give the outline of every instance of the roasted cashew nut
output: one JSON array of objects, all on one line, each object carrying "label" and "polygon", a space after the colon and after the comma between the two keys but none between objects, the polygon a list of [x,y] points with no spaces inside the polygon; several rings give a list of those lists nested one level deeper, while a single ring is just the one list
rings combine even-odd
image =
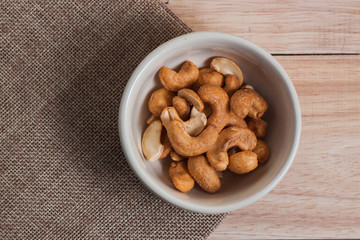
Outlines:
[{"label": "roasted cashew nut", "polygon": [[254,170],[258,165],[257,155],[254,152],[250,151],[244,151],[235,154],[231,156],[230,157],[229,165],[228,166],[229,170],[237,174],[245,174],[249,172]]},{"label": "roasted cashew nut", "polygon": [[259,139],[258,138],[257,143],[256,147],[253,150],[253,151],[257,156],[258,161],[263,164],[266,163],[269,157],[269,149],[266,143],[263,141]]},{"label": "roasted cashew nut", "polygon": [[199,77],[198,79],[192,87],[193,90],[196,91],[203,85],[208,84],[221,87],[223,84],[224,80],[224,76],[218,72],[210,68],[204,68],[199,71]]},{"label": "roasted cashew nut", "polygon": [[[212,113],[212,111],[210,107],[206,104],[204,104],[204,108],[202,112],[207,116],[205,117],[209,117]],[[199,113],[201,112],[199,111],[194,107],[192,107],[190,113],[190,117],[192,117],[198,114]]]},{"label": "roasted cashew nut", "polygon": [[188,118],[190,111],[190,106],[187,101],[183,98],[179,96],[175,96],[173,99],[173,105],[176,110],[181,118],[182,120],[186,120]]},{"label": "roasted cashew nut", "polygon": [[239,89],[241,85],[240,84],[238,78],[234,75],[227,75],[225,79],[225,84],[224,89],[227,93],[230,99],[234,92],[235,92]]},{"label": "roasted cashew nut", "polygon": [[[189,135],[194,137],[199,135],[203,130],[205,127],[207,123],[207,119],[204,113],[200,112],[198,114],[192,117],[187,121],[183,122],[186,131]],[[167,125],[170,122],[175,119],[181,121],[182,121],[174,107],[168,107],[164,109],[162,114],[161,115],[161,119],[163,123]]]},{"label": "roasted cashew nut", "polygon": [[166,129],[163,128],[161,134],[161,143],[164,147],[163,152],[160,157],[160,159],[162,159],[168,156],[171,151],[172,151],[172,147],[169,139],[167,135]]},{"label": "roasted cashew nut", "polygon": [[190,103],[199,111],[203,111],[204,107],[204,105],[202,101],[198,95],[198,94],[193,91],[193,90],[185,88],[178,91],[178,96],[179,96],[185,99]]},{"label": "roasted cashew nut", "polygon": [[156,116],[159,116],[164,108],[172,105],[172,100],[175,95],[174,93],[169,91],[164,88],[162,88],[153,92],[150,98],[148,103],[148,107],[151,113]]},{"label": "roasted cashew nut", "polygon": [[244,119],[239,117],[232,112],[230,112],[229,115],[228,120],[226,125],[227,127],[230,126],[234,126],[238,127],[247,128],[247,124],[245,120]]},{"label": "roasted cashew nut", "polygon": [[208,125],[201,133],[201,134],[195,137],[191,136],[187,131],[184,125],[185,122],[182,121],[173,107],[169,107],[164,109],[160,117],[168,133],[169,139],[174,150],[179,154],[186,157],[199,155],[207,151],[216,140],[218,133],[218,131],[216,127],[212,125]]},{"label": "roasted cashew nut", "polygon": [[202,113],[199,111],[195,109],[197,108],[193,107],[192,107],[190,113],[190,118],[193,117],[199,113]]},{"label": "roasted cashew nut", "polygon": [[262,118],[255,119],[251,118],[248,123],[248,128],[253,131],[258,138],[263,138],[265,135],[266,134],[267,122],[261,119]]},{"label": "roasted cashew nut", "polygon": [[173,183],[173,184],[179,191],[183,192],[187,192],[191,190],[194,186],[194,180],[189,173],[188,169],[185,162],[181,161],[176,163],[174,162],[172,163],[169,169],[169,175]]},{"label": "roasted cashew nut", "polygon": [[162,84],[167,90],[176,92],[177,91],[183,88],[185,88],[189,87],[194,83],[195,83],[198,78],[199,74],[199,71],[195,64],[189,61],[186,61],[181,67],[180,71],[178,73],[166,67],[162,67],[159,71],[159,77]]},{"label": "roasted cashew nut", "polygon": [[163,126],[160,120],[155,120],[147,127],[143,135],[142,142],[142,150],[144,155],[147,160],[152,161],[158,160],[162,154],[164,149],[164,147],[161,143],[161,134]]},{"label": "roasted cashew nut", "polygon": [[164,125],[167,130],[169,139],[174,150],[179,154],[186,157],[194,156],[199,155],[209,150],[211,146],[215,143],[218,133],[217,127],[213,125],[208,125],[197,137],[193,137],[189,135],[185,129],[183,122],[175,119]]},{"label": "roasted cashew nut", "polygon": [[221,187],[221,183],[219,178],[216,172],[213,167],[211,167],[206,159],[206,157],[202,155],[194,157],[190,157],[188,161],[188,168],[189,172],[194,179],[200,186],[201,188],[210,193],[214,193],[218,191]]},{"label": "roasted cashew nut", "polygon": [[211,147],[209,151],[206,152],[206,155],[211,166],[217,171],[222,171],[226,169],[229,163],[229,159],[227,151],[231,148],[235,146],[239,147],[243,151],[247,150],[251,150],[255,148],[257,141],[255,134],[250,130],[246,128],[230,127],[220,132],[219,136],[215,144]]},{"label": "roasted cashew nut", "polygon": [[211,68],[224,75],[224,76],[229,75],[235,75],[237,78],[239,82],[239,86],[241,86],[243,83],[244,77],[243,79],[243,74],[240,68],[236,63],[229,59],[220,57],[218,57],[213,59],[210,65]]},{"label": "roasted cashew nut", "polygon": [[209,104],[212,110],[212,113],[208,119],[208,124],[216,126],[219,130],[219,132],[222,130],[227,123],[227,121],[229,110],[229,98],[227,94],[221,87],[210,85],[202,85],[197,92],[202,101]]},{"label": "roasted cashew nut", "polygon": [[229,98],[227,94],[223,88],[217,86],[209,85],[202,85],[198,91],[198,94],[203,102],[209,104],[212,110],[212,113],[208,119],[208,124],[212,124],[218,127],[219,133],[225,126],[229,126],[248,127],[245,121],[234,114],[230,112],[229,103]]},{"label": "roasted cashew nut", "polygon": [[244,118],[248,115],[252,118],[257,119],[261,117],[264,113],[267,110],[268,106],[267,102],[255,91],[251,89],[247,88],[246,88],[236,91],[232,96],[230,102],[231,111],[232,111],[238,116],[242,118]]}]

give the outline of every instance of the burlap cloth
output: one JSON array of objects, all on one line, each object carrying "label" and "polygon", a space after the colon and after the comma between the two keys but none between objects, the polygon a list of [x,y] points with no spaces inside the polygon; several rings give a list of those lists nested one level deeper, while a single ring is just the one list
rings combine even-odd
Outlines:
[{"label": "burlap cloth", "polygon": [[146,55],[161,43],[191,30],[160,2],[154,0],[102,1],[78,1],[73,2],[43,1],[1,1],[0,13],[0,151],[0,239],[75,239],[79,238],[94,239],[201,239],[206,238],[225,215],[207,215],[194,213],[177,208],[160,199],[144,187],[130,169],[122,152],[117,129],[117,115],[122,92],[133,70]]}]

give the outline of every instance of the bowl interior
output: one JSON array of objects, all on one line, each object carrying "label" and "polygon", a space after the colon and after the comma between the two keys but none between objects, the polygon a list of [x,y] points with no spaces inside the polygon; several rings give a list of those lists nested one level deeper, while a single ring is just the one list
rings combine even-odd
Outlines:
[{"label": "bowl interior", "polygon": [[[143,182],[157,193],[171,202],[176,199],[175,205],[197,211],[208,212],[215,208],[214,212],[229,211],[234,206],[240,207],[249,204],[252,197],[262,191],[268,191],[284,169],[291,155],[294,150],[294,142],[296,138],[296,116],[293,99],[285,80],[283,73],[273,66],[271,62],[255,49],[241,42],[229,41],[221,38],[215,41],[193,40],[189,42],[186,38],[174,47],[165,48],[153,55],[151,59],[147,59],[147,63],[132,78],[132,86],[125,104],[126,116],[122,118],[125,127],[121,129],[121,134],[126,136],[126,143],[124,147],[128,157],[133,168]],[[162,87],[157,74],[160,67],[166,66],[172,69],[178,69],[185,60],[189,60],[193,62],[200,68],[209,66],[211,59],[216,56],[226,57],[235,61],[243,71],[245,83],[250,84],[262,95],[269,104],[269,108],[263,117],[268,123],[267,133],[264,140],[270,147],[270,159],[265,165],[261,165],[254,171],[245,175],[237,175],[225,170],[221,190],[215,194],[209,194],[196,187],[187,193],[181,193],[174,188],[168,175],[168,171],[171,161],[170,159],[164,159],[154,162],[149,162],[144,159],[141,149],[141,139],[146,126],[146,120],[150,115],[147,105],[150,96],[153,91]]]}]

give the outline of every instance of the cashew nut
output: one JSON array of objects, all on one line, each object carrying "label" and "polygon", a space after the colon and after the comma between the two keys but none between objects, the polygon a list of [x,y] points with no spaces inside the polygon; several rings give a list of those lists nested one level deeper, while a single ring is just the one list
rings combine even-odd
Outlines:
[{"label": "cashew nut", "polygon": [[195,137],[199,135],[204,129],[206,125],[207,121],[206,115],[204,113],[200,113],[196,115],[188,120],[189,121],[184,122],[184,125],[185,129],[189,135]]},{"label": "cashew nut", "polygon": [[244,78],[243,79],[243,74],[240,68],[236,63],[229,59],[220,57],[218,57],[213,59],[210,65],[211,68],[224,75],[234,75],[238,78],[239,84],[239,86],[241,86],[243,82]]},{"label": "cashew nut", "polygon": [[199,111],[195,109],[197,108],[193,107],[192,106],[190,114],[190,118],[193,117],[199,113],[202,113]]},{"label": "cashew nut", "polygon": [[214,125],[219,129],[219,133],[222,130],[227,123],[229,110],[229,98],[226,92],[220,87],[206,84],[207,85],[202,85],[197,92],[202,101],[209,104],[212,110],[212,113],[208,119],[208,124],[210,125]]},{"label": "cashew nut", "polygon": [[267,102],[255,91],[251,89],[245,88],[246,89],[241,89],[235,92],[231,98],[230,103],[231,110],[238,116],[242,118],[244,118],[248,115],[252,118],[256,119],[261,117],[264,113],[267,110],[268,106]]},{"label": "cashew nut", "polygon": [[254,152],[250,151],[244,151],[235,154],[230,157],[229,165],[228,166],[229,170],[237,174],[245,174],[249,172],[254,170],[258,165],[257,155]]},{"label": "cashew nut", "polygon": [[238,79],[235,75],[227,75],[225,79],[225,84],[224,89],[227,93],[229,97],[230,99],[231,97],[235,91],[237,91],[240,87],[241,86]]},{"label": "cashew nut", "polygon": [[151,113],[156,116],[159,116],[164,108],[172,105],[172,100],[175,95],[174,93],[169,91],[164,88],[162,88],[153,92],[148,103],[148,107]]},{"label": "cashew nut", "polygon": [[225,90],[220,87],[215,86],[211,85],[202,85],[198,91],[198,95],[199,95],[203,102],[209,104],[212,110],[212,113],[208,119],[208,124],[212,124],[219,128],[219,133],[225,126],[229,126],[248,127],[245,121],[234,114],[230,111],[229,102],[229,98]]},{"label": "cashew nut", "polygon": [[224,80],[224,76],[218,72],[210,68],[204,68],[199,71],[199,77],[198,79],[192,87],[196,92],[202,85],[207,84],[208,84],[221,87],[223,84]]},{"label": "cashew nut", "polygon": [[174,162],[172,163],[169,169],[169,175],[172,181],[174,186],[180,191],[183,192],[187,192],[191,190],[194,186],[194,180],[189,173],[185,161],[181,161],[176,163]]},{"label": "cashew nut", "polygon": [[170,158],[174,161],[180,161],[184,159],[184,157],[178,154],[174,151],[171,151],[170,154]]},{"label": "cashew nut", "polygon": [[164,148],[160,141],[161,137],[162,128],[162,124],[160,120],[155,120],[147,127],[143,135],[142,142],[142,147],[143,153],[146,159],[150,161],[154,161],[159,159],[163,152]]},{"label": "cashew nut", "polygon": [[255,148],[257,141],[255,134],[250,130],[246,128],[230,127],[220,132],[219,136],[215,144],[211,147],[209,151],[206,152],[206,155],[211,166],[217,171],[222,171],[226,169],[229,163],[229,159],[227,151],[231,148],[235,146],[239,147],[243,151],[247,150],[251,150]]},{"label": "cashew nut", "polygon": [[178,96],[182,97],[192,104],[198,111],[202,111],[204,109],[204,105],[202,101],[198,95],[193,90],[189,89],[182,89],[178,91]]},{"label": "cashew nut", "polygon": [[216,172],[213,167],[211,167],[206,159],[206,157],[202,155],[194,157],[190,157],[188,161],[188,169],[190,174],[194,179],[200,186],[201,188],[210,193],[214,193],[218,191],[220,189],[221,185],[220,180]]},{"label": "cashew nut", "polygon": [[232,112],[230,112],[228,120],[228,124],[227,122],[226,126],[234,126],[243,128],[247,128],[247,124],[245,120],[244,119],[239,117]]},{"label": "cashew nut", "polygon": [[173,99],[173,105],[176,110],[181,118],[182,120],[186,120],[188,118],[190,111],[190,107],[189,105],[185,99],[179,96],[175,96]]},{"label": "cashew nut", "polygon": [[[208,104],[204,104],[204,108],[202,112],[205,113],[206,117],[209,117],[212,113],[212,111]],[[194,107],[191,108],[190,117],[196,116],[195,115],[199,113],[201,113]]]},{"label": "cashew nut", "polygon": [[169,139],[174,150],[179,154],[186,157],[199,155],[207,151],[216,140],[218,133],[218,131],[216,127],[212,125],[207,126],[201,133],[199,136],[195,137],[191,136],[186,130],[183,122],[178,115],[176,111],[173,107],[169,107],[164,109],[160,117],[168,133]]},{"label": "cashew nut", "polygon": [[164,124],[164,125],[175,119],[180,121],[183,122],[186,131],[189,135],[194,137],[198,135],[202,132],[206,125],[207,121],[207,119],[204,113],[200,112],[196,115],[185,122],[182,121],[174,107],[168,107],[164,109],[162,114],[161,115],[161,119]]},{"label": "cashew nut", "polygon": [[169,139],[167,135],[166,129],[163,128],[161,134],[161,143],[164,147],[163,153],[161,154],[160,159],[162,159],[168,156],[171,151],[172,151],[172,147]]},{"label": "cashew nut", "polygon": [[166,67],[162,67],[159,71],[159,77],[162,84],[167,90],[176,92],[177,91],[183,88],[186,88],[190,86],[194,83],[195,83],[198,78],[199,74],[199,71],[195,64],[189,61],[186,61],[181,67],[180,71],[178,73]]},{"label": "cashew nut", "polygon": [[210,148],[215,142],[218,135],[218,128],[213,125],[208,125],[197,137],[193,137],[188,134],[185,129],[183,122],[175,119],[167,123],[169,124],[164,123],[167,130],[169,139],[174,150],[179,154],[186,157],[195,156],[203,153],[209,150]]},{"label": "cashew nut", "polygon": [[248,128],[253,131],[258,138],[263,138],[265,135],[266,134],[267,122],[261,119],[262,118],[255,119],[251,118],[248,123]]},{"label": "cashew nut", "polygon": [[269,157],[269,149],[267,145],[264,141],[258,139],[257,141],[257,145],[256,146],[253,150],[253,151],[257,156],[258,161],[263,164],[266,163]]}]

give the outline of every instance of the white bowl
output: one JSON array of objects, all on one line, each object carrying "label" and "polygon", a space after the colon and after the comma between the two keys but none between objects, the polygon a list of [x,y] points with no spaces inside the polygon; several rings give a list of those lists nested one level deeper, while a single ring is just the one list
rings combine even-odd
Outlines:
[{"label": "white bowl", "polygon": [[[287,74],[278,62],[269,54],[259,47],[243,39],[229,34],[210,32],[195,32],[178,37],[163,44],[150,53],[136,68],[128,82],[122,97],[119,113],[119,131],[123,149],[129,164],[141,181],[151,190],[165,200],[181,208],[202,213],[220,213],[227,212],[241,208],[250,204],[267,194],[282,178],[289,168],[295,156],[298,147],[301,129],[301,114],[297,95],[293,85]],[[162,88],[157,73],[161,66],[166,66],[176,70],[186,59],[194,62],[199,68],[209,66],[210,59],[216,56],[228,57],[238,63],[244,73],[244,82],[252,85],[269,102],[269,108],[263,117],[268,123],[268,128],[265,140],[268,144],[270,149],[270,158],[266,164],[258,167],[255,171],[245,175],[238,175],[230,173],[225,174],[221,190],[214,194],[209,194],[197,187],[186,193],[181,193],[174,188],[168,174],[168,170],[171,162],[168,158],[154,162],[148,162],[143,156],[141,148],[141,139],[146,125],[145,121],[151,115],[146,105],[151,94],[155,89]]]}]

